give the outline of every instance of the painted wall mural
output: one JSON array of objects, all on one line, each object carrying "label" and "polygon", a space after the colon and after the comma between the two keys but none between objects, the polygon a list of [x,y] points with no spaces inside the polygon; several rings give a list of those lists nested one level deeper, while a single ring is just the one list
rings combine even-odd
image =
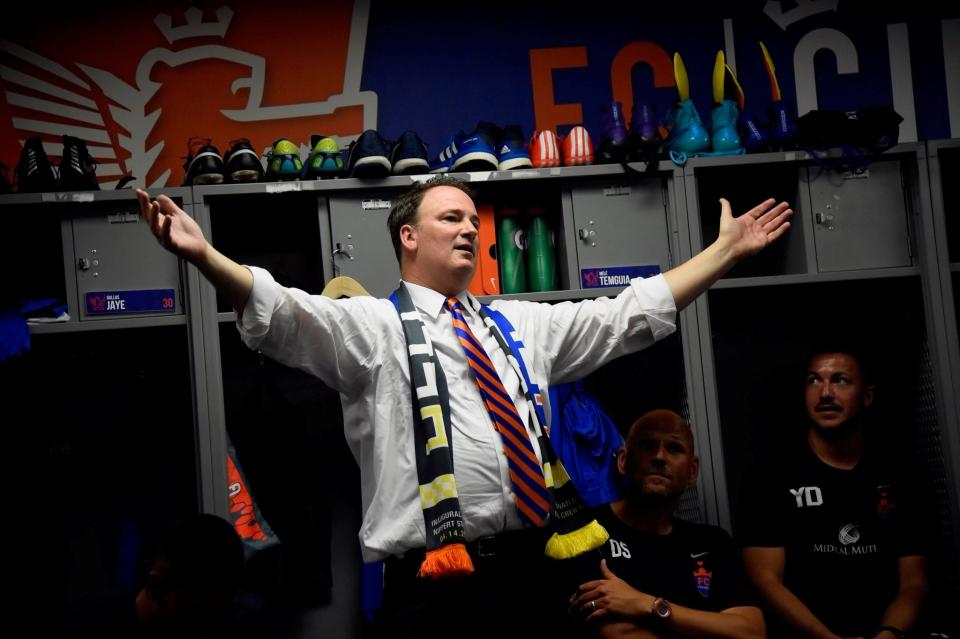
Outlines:
[{"label": "painted wall mural", "polygon": [[[4,92],[0,110],[0,158],[14,162],[24,138],[41,135],[48,155],[60,156],[59,135],[68,134],[84,139],[95,161],[102,188],[111,188],[122,175],[132,175],[147,186],[178,185],[183,177],[182,165],[190,136],[207,137],[223,150],[232,138],[247,137],[261,148],[279,136],[306,142],[315,131],[348,140],[377,123],[377,100],[374,92],[359,90],[368,5],[342,0],[313,5],[225,4],[207,12],[182,2],[120,4],[100,15],[94,9],[86,19],[37,30],[18,40],[7,37],[0,41],[0,81]],[[300,30],[289,30],[301,22],[323,26],[322,39],[306,38]]]},{"label": "painted wall mural", "polygon": [[134,175],[141,186],[179,185],[189,137],[209,138],[223,151],[234,138],[247,137],[259,151],[281,136],[306,146],[312,133],[335,137],[343,147],[369,127],[392,139],[407,129],[416,131],[437,155],[451,132],[472,129],[479,120],[520,125],[526,131],[584,125],[598,138],[601,113],[614,99],[622,102],[628,118],[634,103],[644,102],[665,115],[677,98],[671,55],[680,51],[689,73],[691,97],[702,114],[709,114],[711,69],[716,51],[723,50],[746,93],[747,107],[761,114],[770,102],[770,86],[758,49],[761,40],[771,52],[785,101],[798,115],[812,109],[851,110],[866,106],[893,106],[903,117],[900,141],[960,137],[960,8],[941,7],[926,13],[913,2],[880,11],[872,4],[839,0],[757,0],[723,8],[722,3],[619,3],[562,10],[545,2],[510,3],[498,0],[471,7],[451,3],[330,0],[315,3],[285,2],[152,0],[139,3],[104,2],[68,12],[36,8],[0,25],[0,163],[16,164],[24,139],[41,135],[46,152],[55,159],[61,154],[63,133],[83,138],[97,162],[101,188],[112,188],[123,175]]}]

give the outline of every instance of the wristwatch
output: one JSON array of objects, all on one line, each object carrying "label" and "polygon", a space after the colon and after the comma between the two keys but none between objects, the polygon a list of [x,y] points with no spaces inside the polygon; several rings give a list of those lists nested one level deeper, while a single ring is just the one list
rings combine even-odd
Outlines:
[{"label": "wristwatch", "polygon": [[661,619],[670,619],[672,612],[672,608],[669,602],[662,597],[659,597],[654,600],[652,607],[652,613],[657,617]]}]

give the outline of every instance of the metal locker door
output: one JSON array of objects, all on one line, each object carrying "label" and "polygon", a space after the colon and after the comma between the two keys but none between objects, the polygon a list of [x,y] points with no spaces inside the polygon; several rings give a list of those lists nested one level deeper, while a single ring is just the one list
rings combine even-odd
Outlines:
[{"label": "metal locker door", "polygon": [[625,285],[631,277],[652,275],[667,270],[670,266],[669,237],[666,208],[660,180],[651,180],[639,182],[606,180],[588,182],[574,185],[571,190],[581,288],[590,288]]},{"label": "metal locker door", "polygon": [[77,287],[81,320],[137,315],[176,314],[183,313],[178,259],[160,246],[140,221],[139,206],[134,200],[123,204],[96,204],[99,214],[77,216],[72,221],[74,247],[77,271]]},{"label": "metal locker door", "polygon": [[832,171],[819,172],[815,167],[808,168],[813,230],[817,259],[818,270],[822,272],[910,266],[911,262],[908,217],[899,161],[893,160],[871,162],[867,171],[860,176],[842,176]]},{"label": "metal locker door", "polygon": [[391,193],[365,193],[330,196],[329,202],[335,275],[344,275],[354,278],[373,296],[386,297],[397,287],[400,277],[400,272],[387,226],[387,221],[391,205]]}]

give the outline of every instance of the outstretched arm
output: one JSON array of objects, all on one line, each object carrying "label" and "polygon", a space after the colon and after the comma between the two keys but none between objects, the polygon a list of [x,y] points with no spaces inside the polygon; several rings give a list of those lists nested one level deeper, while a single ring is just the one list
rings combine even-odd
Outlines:
[{"label": "outstretched arm", "polygon": [[790,226],[789,219],[793,212],[785,201],[779,204],[773,199],[769,199],[735,219],[732,214],[730,203],[721,197],[721,218],[719,235],[716,241],[686,262],[663,274],[673,294],[677,310],[682,310],[741,260],[758,252],[779,238]]},{"label": "outstretched arm", "polygon": [[210,245],[196,222],[164,194],[152,200],[145,191],[138,189],[136,193],[143,215],[155,237],[164,248],[195,265],[212,284],[227,298],[238,314],[242,314],[253,285],[253,277],[250,271],[222,254]]}]

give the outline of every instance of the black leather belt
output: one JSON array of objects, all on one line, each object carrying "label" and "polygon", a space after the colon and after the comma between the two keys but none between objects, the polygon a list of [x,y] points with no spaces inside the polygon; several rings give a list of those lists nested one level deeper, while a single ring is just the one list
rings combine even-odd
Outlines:
[{"label": "black leather belt", "polygon": [[483,536],[467,543],[466,547],[472,558],[481,561],[488,561],[505,557],[514,557],[531,554],[535,555],[542,554],[546,541],[546,536],[543,530],[537,529],[527,529],[516,531],[509,531],[495,535]]}]

